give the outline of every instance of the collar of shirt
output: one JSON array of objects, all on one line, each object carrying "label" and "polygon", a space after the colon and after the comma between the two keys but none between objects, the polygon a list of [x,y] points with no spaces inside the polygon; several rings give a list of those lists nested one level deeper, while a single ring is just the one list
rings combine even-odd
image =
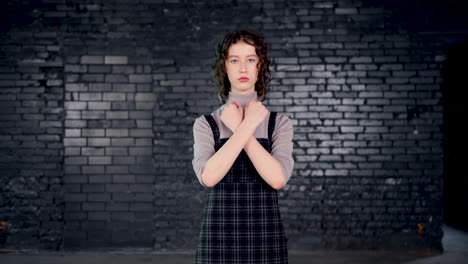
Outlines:
[{"label": "collar of shirt", "polygon": [[258,100],[257,96],[257,92],[255,91],[252,93],[246,94],[242,94],[232,93],[232,91],[229,91],[229,95],[225,105],[227,105],[235,101],[241,104],[241,105],[244,109],[245,107],[249,101],[253,99],[257,99]]}]

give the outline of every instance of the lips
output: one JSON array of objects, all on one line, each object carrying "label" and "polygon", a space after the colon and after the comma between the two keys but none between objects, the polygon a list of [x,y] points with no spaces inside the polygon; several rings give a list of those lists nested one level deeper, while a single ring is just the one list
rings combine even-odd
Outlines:
[{"label": "lips", "polygon": [[244,82],[248,81],[250,79],[246,77],[242,77],[238,79],[239,81]]}]

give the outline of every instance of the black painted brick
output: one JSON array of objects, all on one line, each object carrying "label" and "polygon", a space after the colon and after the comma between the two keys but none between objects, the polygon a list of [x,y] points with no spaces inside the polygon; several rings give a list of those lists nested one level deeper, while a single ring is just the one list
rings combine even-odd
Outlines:
[{"label": "black painted brick", "polygon": [[[391,20],[398,10],[367,1],[356,3],[352,1],[307,2],[300,5],[286,5],[284,1],[247,2],[242,4],[223,3],[223,9],[204,10],[197,6],[188,8],[178,1],[171,1],[169,9],[158,1],[143,1],[137,6],[130,0],[72,6],[52,1],[20,4],[13,0],[4,5],[15,10],[21,23],[5,22],[0,51],[0,164],[5,182],[30,182],[31,177],[48,179],[39,180],[26,191],[9,192],[3,187],[0,200],[10,202],[2,204],[0,219],[15,227],[0,233],[0,245],[4,247],[49,249],[120,246],[150,247],[157,251],[194,250],[207,190],[199,185],[192,168],[192,126],[195,118],[212,111],[219,106],[210,73],[216,43],[225,31],[234,27],[257,27],[269,43],[275,76],[265,106],[288,115],[294,126],[294,171],[288,185],[279,191],[282,216],[291,249],[312,248],[441,248],[440,166],[442,110],[440,103],[441,66],[445,59],[437,29],[425,38],[414,31],[413,19]],[[416,119],[407,120],[407,111],[418,105],[427,109]],[[194,18],[198,27],[180,27],[180,17]],[[418,234],[417,225],[422,223],[427,233]],[[43,16],[29,16],[25,10],[34,10]],[[201,20],[196,17],[201,12],[211,19]],[[417,123],[420,134],[412,134]],[[34,210],[24,204],[35,204]],[[156,13],[165,8],[170,12]]]}]

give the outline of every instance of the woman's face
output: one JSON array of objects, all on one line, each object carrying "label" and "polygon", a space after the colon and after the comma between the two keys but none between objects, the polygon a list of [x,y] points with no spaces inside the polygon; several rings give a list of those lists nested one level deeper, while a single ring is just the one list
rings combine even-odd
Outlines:
[{"label": "woman's face", "polygon": [[256,54],[255,47],[246,43],[243,41],[239,41],[228,48],[228,55],[225,61],[225,67],[227,75],[231,85],[231,91],[234,93],[251,93],[255,91],[255,84],[257,80],[258,76],[258,67],[259,59]]}]

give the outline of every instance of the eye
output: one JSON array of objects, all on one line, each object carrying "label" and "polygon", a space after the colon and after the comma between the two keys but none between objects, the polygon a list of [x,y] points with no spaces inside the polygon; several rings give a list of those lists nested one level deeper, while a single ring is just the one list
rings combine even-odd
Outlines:
[{"label": "eye", "polygon": [[233,59],[229,61],[232,63],[237,63],[239,61],[237,59]]},{"label": "eye", "polygon": [[249,62],[256,62],[256,59],[249,59]]}]

